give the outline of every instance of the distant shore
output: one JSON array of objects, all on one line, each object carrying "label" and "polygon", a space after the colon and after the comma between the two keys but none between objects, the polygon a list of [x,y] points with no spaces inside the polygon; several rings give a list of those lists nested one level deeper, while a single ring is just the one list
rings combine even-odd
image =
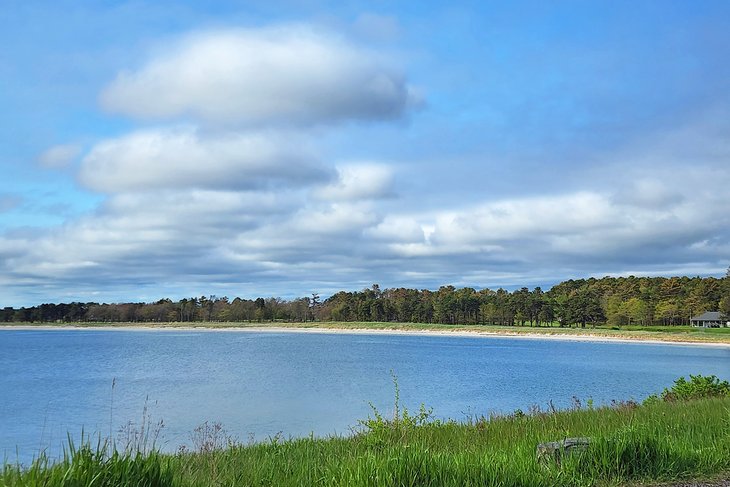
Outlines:
[{"label": "distant shore", "polygon": [[217,323],[210,322],[192,323],[174,323],[118,323],[102,324],[98,323],[58,324],[18,324],[0,325],[0,330],[68,331],[73,330],[134,331],[257,332],[282,333],[321,333],[336,334],[437,336],[479,338],[505,338],[597,342],[668,344],[730,348],[730,333],[713,336],[701,335],[696,337],[684,332],[609,330],[602,328],[579,328],[502,327],[478,325],[462,326],[398,323],[332,323],[322,322],[261,324],[263,323]]}]

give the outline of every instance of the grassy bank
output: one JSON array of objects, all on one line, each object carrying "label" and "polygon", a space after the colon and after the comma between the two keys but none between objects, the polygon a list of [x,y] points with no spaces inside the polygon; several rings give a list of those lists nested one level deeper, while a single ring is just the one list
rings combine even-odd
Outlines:
[{"label": "grassy bank", "polygon": [[161,328],[250,329],[272,328],[338,330],[359,330],[410,332],[466,333],[517,336],[524,335],[578,337],[602,339],[650,340],[654,341],[730,344],[730,328],[698,328],[686,326],[670,326],[666,327],[654,326],[630,326],[618,328],[603,326],[584,328],[562,328],[558,326],[531,327],[527,326],[461,325],[453,325],[422,323],[370,322],[308,322],[304,323],[270,322],[223,322],[111,323],[85,323],[48,324],[10,323],[3,325],[11,327],[26,327],[41,326],[54,328],[68,326],[89,328],[94,327],[109,328],[130,327]]},{"label": "grassy bank", "polygon": [[[396,409],[396,416],[386,419],[376,415],[363,423],[361,432],[351,437],[313,438],[286,440],[275,438],[263,443],[246,445],[231,441],[220,428],[208,428],[196,439],[194,451],[181,451],[174,455],[150,454],[102,454],[103,448],[84,446],[69,454],[65,461],[53,464],[41,459],[28,469],[6,466],[0,477],[0,486],[43,485],[123,485],[209,486],[213,485],[276,486],[563,486],[620,485],[627,483],[667,481],[725,475],[730,471],[730,397],[668,402],[657,400],[642,406],[629,402],[597,409],[576,406],[573,410],[521,413],[495,418],[479,418],[463,423],[434,421],[425,410],[415,414]],[[561,461],[536,458],[536,444],[567,437],[591,437],[591,442],[586,451],[564,456]]]}]

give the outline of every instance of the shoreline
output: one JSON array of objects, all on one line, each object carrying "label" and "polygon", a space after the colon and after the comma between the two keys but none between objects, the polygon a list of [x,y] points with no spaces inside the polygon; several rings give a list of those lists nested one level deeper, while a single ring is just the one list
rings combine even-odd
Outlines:
[{"label": "shoreline", "polygon": [[223,326],[157,325],[142,323],[138,325],[131,324],[115,325],[75,325],[71,324],[57,325],[0,325],[0,331],[84,331],[138,331],[161,332],[234,332],[267,333],[297,333],[394,336],[433,336],[464,338],[494,338],[567,341],[578,342],[652,344],[730,348],[730,343],[710,340],[700,341],[677,339],[663,339],[659,337],[622,336],[593,334],[588,331],[583,333],[577,330],[557,333],[525,331],[514,331],[465,330],[411,329],[385,328],[348,328],[309,326]]}]

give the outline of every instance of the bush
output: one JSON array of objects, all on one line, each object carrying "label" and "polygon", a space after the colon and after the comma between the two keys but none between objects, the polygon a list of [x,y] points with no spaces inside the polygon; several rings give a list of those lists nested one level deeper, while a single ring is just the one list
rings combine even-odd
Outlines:
[{"label": "bush", "polygon": [[410,413],[406,407],[402,407],[400,403],[400,390],[398,384],[397,377],[391,372],[395,392],[394,411],[392,420],[385,418],[371,402],[370,407],[374,417],[358,421],[359,425],[364,428],[364,432],[378,441],[383,441],[385,437],[394,435],[403,439],[416,429],[428,425],[438,426],[441,422],[433,417],[433,410],[422,403],[417,414]]},{"label": "bush", "polygon": [[665,389],[660,397],[665,401],[680,401],[704,398],[719,397],[730,397],[730,383],[727,381],[722,381],[714,375],[709,376],[695,375],[690,375],[690,382],[683,377],[678,378],[670,389]]}]

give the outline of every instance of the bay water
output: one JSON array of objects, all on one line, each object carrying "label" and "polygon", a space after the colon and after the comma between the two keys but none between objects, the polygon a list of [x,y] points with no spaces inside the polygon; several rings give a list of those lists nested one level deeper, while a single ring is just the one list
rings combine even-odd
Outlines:
[{"label": "bay water", "polygon": [[228,434],[240,441],[264,441],[278,434],[285,438],[310,435],[349,434],[374,408],[390,416],[394,409],[393,374],[398,381],[401,405],[415,411],[422,404],[432,408],[436,417],[457,419],[541,407],[570,407],[573,397],[599,405],[615,400],[640,400],[671,385],[676,378],[693,374],[730,376],[730,349],[718,347],[514,338],[293,332],[144,330],[4,330],[0,330],[0,457],[7,462],[27,463],[42,450],[57,457],[69,434],[78,440],[81,432],[123,442],[144,423],[163,424],[156,444],[168,452],[182,445],[190,445],[193,430],[205,422],[222,424]]}]

